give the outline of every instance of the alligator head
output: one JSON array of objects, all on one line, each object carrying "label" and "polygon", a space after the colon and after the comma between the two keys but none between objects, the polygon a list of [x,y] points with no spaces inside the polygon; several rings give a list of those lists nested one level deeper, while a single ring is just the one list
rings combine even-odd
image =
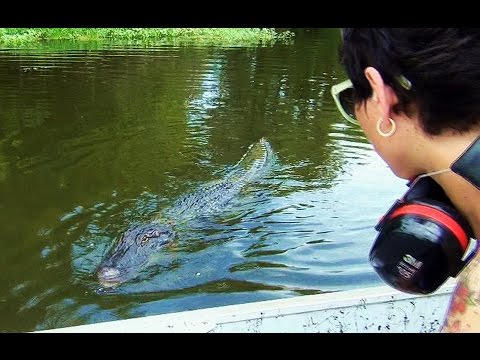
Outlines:
[{"label": "alligator head", "polygon": [[131,228],[124,233],[118,242],[99,266],[96,273],[100,283],[106,287],[112,287],[136,277],[142,268],[156,251],[168,244],[174,239],[175,235],[172,225],[151,223],[152,224],[144,224]]}]

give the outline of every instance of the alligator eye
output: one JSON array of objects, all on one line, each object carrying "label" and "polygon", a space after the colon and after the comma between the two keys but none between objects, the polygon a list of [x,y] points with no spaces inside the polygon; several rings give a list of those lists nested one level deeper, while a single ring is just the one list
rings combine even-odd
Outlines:
[{"label": "alligator eye", "polygon": [[148,232],[145,235],[145,237],[151,238],[154,237],[158,237],[160,236],[160,232],[157,230],[152,230]]},{"label": "alligator eye", "polygon": [[145,234],[142,238],[140,245],[143,246],[145,246],[149,241],[150,237],[146,235]]}]

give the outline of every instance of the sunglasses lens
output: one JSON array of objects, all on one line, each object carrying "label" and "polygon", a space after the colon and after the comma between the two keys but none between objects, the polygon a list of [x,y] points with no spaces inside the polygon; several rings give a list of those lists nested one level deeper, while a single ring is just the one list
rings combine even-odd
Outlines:
[{"label": "sunglasses lens", "polygon": [[342,107],[345,111],[351,118],[356,119],[354,109],[355,109],[354,98],[354,92],[353,88],[348,88],[340,92],[339,97],[340,102]]}]

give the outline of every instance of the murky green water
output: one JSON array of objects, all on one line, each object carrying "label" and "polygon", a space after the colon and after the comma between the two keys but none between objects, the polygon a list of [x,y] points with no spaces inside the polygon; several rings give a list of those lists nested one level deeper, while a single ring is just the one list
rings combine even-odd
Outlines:
[{"label": "murky green water", "polygon": [[[0,65],[0,331],[30,331],[232,304],[373,286],[381,283],[367,262],[376,220],[405,189],[404,182],[394,177],[366,141],[360,129],[343,122],[330,96],[330,86],[345,78],[337,61],[338,29],[301,31],[293,44],[264,47],[159,47],[153,48],[99,47],[58,44],[40,49],[0,50]],[[278,158],[268,176],[246,188],[226,211],[181,233],[173,245],[157,255],[158,266],[152,267],[142,278],[104,292],[94,276],[95,268],[120,234],[133,224],[151,219],[181,196],[215,180],[240,159],[250,144],[262,137],[268,139]]]}]

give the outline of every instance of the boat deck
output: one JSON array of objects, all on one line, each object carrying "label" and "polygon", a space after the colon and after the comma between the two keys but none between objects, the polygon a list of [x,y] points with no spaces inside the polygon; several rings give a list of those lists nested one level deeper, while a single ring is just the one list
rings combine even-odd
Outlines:
[{"label": "boat deck", "polygon": [[219,333],[223,332],[236,333],[329,333],[391,332],[426,333],[439,331],[454,287],[454,281],[448,281],[433,294],[421,296],[402,293],[387,286],[383,286],[314,295],[299,296],[291,298],[248,303],[180,312],[70,327],[47,330],[40,332],[101,332],[118,333],[153,332],[157,333],[174,332]]}]

